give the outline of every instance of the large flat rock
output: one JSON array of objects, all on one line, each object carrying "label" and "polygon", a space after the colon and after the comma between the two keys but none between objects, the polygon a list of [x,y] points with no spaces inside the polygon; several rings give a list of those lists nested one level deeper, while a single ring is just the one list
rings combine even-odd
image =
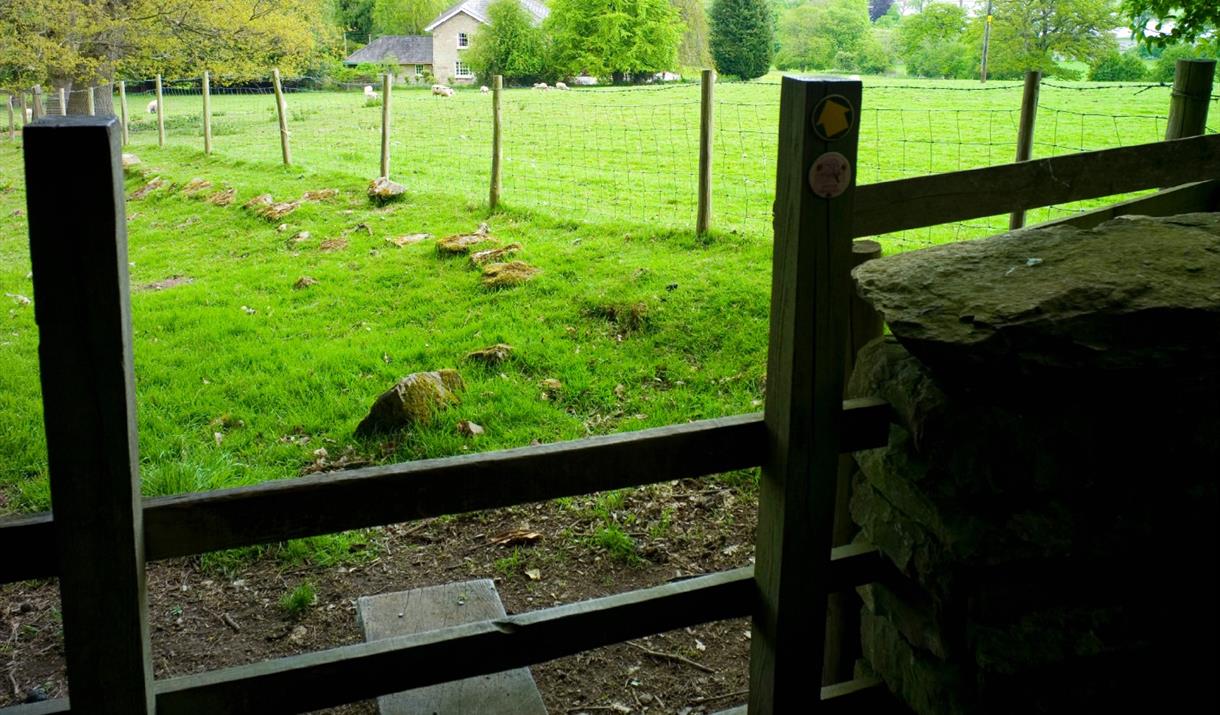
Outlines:
[{"label": "large flat rock", "polygon": [[[469,623],[506,617],[505,611],[492,581],[483,579],[363,597],[358,600],[358,612],[366,641],[414,634]],[[514,670],[395,693],[378,699],[379,712],[385,715],[548,715],[532,676],[526,667]]]},{"label": "large flat rock", "polygon": [[1006,386],[1016,392],[1050,388],[1102,386],[1154,392],[1173,387],[1214,392],[1220,375],[1220,214],[1198,213],[1165,218],[1123,217],[1086,230],[1065,226],[1020,231],[973,241],[939,246],[867,262],[853,271],[860,294],[880,310],[895,335],[941,382],[971,388],[981,385]]}]

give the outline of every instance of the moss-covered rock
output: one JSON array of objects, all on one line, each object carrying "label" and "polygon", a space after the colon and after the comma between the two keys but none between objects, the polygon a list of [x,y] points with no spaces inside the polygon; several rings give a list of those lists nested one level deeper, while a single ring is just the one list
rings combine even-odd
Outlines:
[{"label": "moss-covered rock", "polygon": [[358,425],[355,432],[358,437],[366,437],[376,434],[394,431],[410,427],[416,424],[428,424],[435,412],[460,401],[457,393],[465,389],[464,383],[459,373],[451,368],[437,371],[413,373],[408,375],[376,399],[368,414]]},{"label": "moss-covered rock", "polygon": [[537,268],[521,261],[512,261],[507,263],[495,263],[486,265],[483,269],[482,280],[484,287],[491,289],[499,289],[518,285],[527,282],[541,271]]}]

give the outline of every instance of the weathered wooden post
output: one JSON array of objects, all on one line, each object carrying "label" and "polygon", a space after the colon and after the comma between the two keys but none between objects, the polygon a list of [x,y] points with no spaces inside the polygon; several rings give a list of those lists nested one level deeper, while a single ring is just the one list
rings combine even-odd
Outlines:
[{"label": "weathered wooden post", "polygon": [[15,140],[16,134],[15,113],[14,111],[12,95],[8,95],[6,98],[8,121],[8,132],[10,141]]},{"label": "weathered wooden post", "polygon": [[706,69],[702,71],[701,82],[700,127],[700,139],[696,233],[701,236],[708,231],[711,223],[712,201],[713,119],[714,114],[713,93],[716,76],[714,70]]},{"label": "weathered wooden post", "polygon": [[159,146],[163,147],[165,143],[164,108],[162,78],[158,73],[155,80],[156,105],[158,134],[158,142]]},{"label": "weathered wooden post", "polygon": [[[860,649],[859,598],[853,593],[833,593],[828,595],[827,627],[822,684],[827,685],[851,680]],[[851,288],[848,321],[848,336],[845,354],[844,383],[850,378],[859,351],[867,343],[883,334],[884,322],[880,313]],[[841,454],[839,458],[836,485],[832,541],[832,548],[851,544],[858,530],[850,515],[851,482],[856,469],[855,458],[849,454]],[[851,268],[880,257],[882,250],[880,243],[870,239],[857,239],[852,243]]]},{"label": "weathered wooden post", "polygon": [[120,107],[120,117],[122,133],[122,142],[124,146],[129,145],[129,132],[128,109],[125,81],[119,81]]},{"label": "weathered wooden post", "polygon": [[67,116],[67,99],[65,87],[59,87],[58,92],[59,112],[60,116]]},{"label": "weathered wooden post", "polygon": [[823,662],[808,656],[825,640],[827,589],[835,499],[849,297],[855,167],[861,84],[858,80],[785,77],[782,82],[774,218],[775,235],[765,414],[769,448],[760,483],[755,579],[757,596],[751,645],[749,714],[816,713]]},{"label": "weathered wooden post", "polygon": [[388,178],[390,167],[391,104],[392,76],[389,72],[383,75],[381,149],[380,176]]},{"label": "weathered wooden post", "polygon": [[34,119],[39,119],[45,116],[45,107],[42,98],[42,89],[40,85],[34,85],[32,91],[33,110],[32,115]]},{"label": "weathered wooden post", "polygon": [[1203,134],[1205,130],[1216,64],[1215,59],[1179,59],[1176,63],[1169,115],[1165,137],[1168,140],[1197,136]]},{"label": "weathered wooden post", "polygon": [[500,201],[502,190],[502,166],[503,158],[501,106],[503,83],[502,75],[493,76],[492,97],[493,122],[492,127],[492,161],[489,196],[489,206],[492,211],[496,210]]},{"label": "weathered wooden post", "polygon": [[277,67],[273,71],[273,85],[278,115],[278,120],[281,140],[282,158],[284,166],[290,166],[292,163],[287,124],[286,109],[281,83],[280,73]]},{"label": "weathered wooden post", "polygon": [[[1026,72],[1018,131],[1016,154],[1015,161],[1019,162],[1028,161],[1032,155],[1038,100],[1040,92],[1041,72],[1036,70]],[[1011,213],[1009,228],[1013,230],[1023,227],[1025,223],[1025,210],[1018,210]]]},{"label": "weathered wooden post", "polygon": [[210,71],[204,70],[202,78],[203,123],[203,129],[204,149],[205,155],[210,155],[212,150],[212,136],[211,121],[210,98]]},{"label": "weathered wooden post", "polygon": [[86,99],[87,105],[87,114],[91,116],[96,116],[95,95],[95,88],[91,86],[87,88],[87,95]]},{"label": "weathered wooden post", "polygon": [[[154,713],[154,697],[146,603],[144,548],[135,407],[120,131],[115,117],[76,117],[55,119],[26,129],[24,153],[35,314],[39,332],[39,356],[50,487],[53,507],[66,658],[72,710],[109,715]],[[63,210],[63,167],[70,162],[80,190],[74,195],[72,211]]]},{"label": "weathered wooden post", "polygon": [[29,123],[27,113],[30,111],[24,91],[21,91],[19,99],[20,103],[20,121],[23,129]]}]

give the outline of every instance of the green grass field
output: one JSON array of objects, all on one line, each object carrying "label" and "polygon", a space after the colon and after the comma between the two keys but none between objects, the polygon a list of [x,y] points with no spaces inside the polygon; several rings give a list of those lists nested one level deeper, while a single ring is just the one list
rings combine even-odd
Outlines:
[{"label": "green grass field", "polygon": [[[381,107],[366,107],[359,93],[296,92],[288,97],[294,167],[282,168],[273,98],[264,94],[214,96],[215,152],[203,157],[198,95],[168,95],[168,147],[159,149],[146,95],[132,93],[132,147],[148,173],[182,185],[196,176],[238,190],[235,205],[217,208],[172,188],[127,203],[142,476],[146,496],[210,489],[297,476],[325,449],[330,457],[388,462],[526,445],[758,410],[763,392],[770,279],[769,229],[779,88],[774,77],[760,82],[717,86],[715,231],[703,240],[693,236],[698,133],[698,86],[506,93],[505,211],[487,216],[491,98],[472,90],[444,100],[415,89],[395,92],[392,175],[410,188],[407,201],[381,210],[369,205],[362,191],[378,165]],[[1011,161],[1021,88],[1007,83],[933,82],[866,79],[859,170],[861,183]],[[26,229],[20,144],[0,140],[0,281],[5,324],[0,344],[0,515],[49,508],[38,376]],[[1103,88],[1044,88],[1035,155],[1155,141],[1163,134],[1170,89]],[[382,440],[358,441],[352,431],[375,397],[408,372],[457,366],[468,383],[461,403],[425,427]],[[438,259],[431,241],[399,248],[385,240],[402,234],[469,232],[486,219],[500,243],[523,243],[521,258],[543,270],[532,283],[489,292],[465,261]],[[239,206],[264,191],[283,201],[322,187],[340,189],[337,200],[306,204],[285,219],[285,232]],[[984,222],[886,236],[886,251],[987,234],[1001,224]],[[517,357],[497,370],[462,362],[466,352],[498,342],[514,345]],[[193,281],[161,291],[139,288],[176,275]],[[458,420],[471,420],[487,428],[479,438],[459,435]],[[342,251],[322,252],[320,241],[341,237],[350,242]],[[558,379],[564,387],[544,400],[540,380]],[[292,247],[285,240],[302,229],[313,238]],[[317,286],[293,290],[301,276],[316,278]],[[1040,210],[1032,220],[1062,215]],[[129,192],[145,182],[130,177]]]}]

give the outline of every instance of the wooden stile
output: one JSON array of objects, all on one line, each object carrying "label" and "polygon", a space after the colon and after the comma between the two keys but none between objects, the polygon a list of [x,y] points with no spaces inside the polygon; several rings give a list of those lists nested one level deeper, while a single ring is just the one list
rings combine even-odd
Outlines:
[{"label": "wooden stile", "polygon": [[280,71],[276,68],[272,71],[273,86],[276,102],[281,143],[283,165],[288,166],[292,164],[286,113],[286,108],[281,83]]},{"label": "wooden stile", "polygon": [[1179,59],[1176,63],[1169,115],[1166,128],[1165,138],[1169,140],[1201,135],[1205,133],[1216,65],[1216,59]]},{"label": "wooden stile", "polygon": [[[72,701],[79,711],[102,714],[153,713],[152,671],[146,613],[142,515],[137,447],[123,179],[119,125],[113,118],[69,117],[27,128],[25,146],[29,227],[50,484],[54,513],[66,655]],[[86,188],[74,198],[74,211],[62,211],[62,167],[66,160],[75,166],[74,180]]]},{"label": "wooden stile", "polygon": [[155,86],[156,108],[158,135],[158,145],[163,147],[165,143],[165,130],[164,119],[165,115],[164,108],[162,78],[159,73],[155,79]]},{"label": "wooden stile", "polygon": [[492,92],[493,133],[492,138],[492,164],[489,194],[489,208],[494,211],[499,206],[502,190],[502,167],[503,157],[502,134],[501,99],[503,87],[503,78],[500,74],[493,77]]},{"label": "wooden stile", "polygon": [[210,72],[205,70],[202,77],[203,126],[204,150],[205,155],[210,155],[212,151],[212,134],[211,117],[210,94]]},{"label": "wooden stile", "polygon": [[386,72],[383,76],[382,111],[381,156],[379,176],[388,178],[390,169],[390,157],[391,109],[392,75]]},{"label": "wooden stile", "polygon": [[712,180],[714,104],[713,95],[716,76],[714,70],[704,69],[701,75],[700,134],[700,143],[698,177],[698,194],[696,232],[699,236],[705,234],[710,228],[712,209]]},{"label": "wooden stile", "polygon": [[[1023,92],[1017,142],[1015,161],[1020,162],[1029,160],[1032,155],[1035,125],[1041,79],[1041,71],[1033,70],[1026,73]],[[1023,227],[1025,222],[1025,214],[1024,210],[1013,211],[1010,217],[1009,229],[1013,230]]]},{"label": "wooden stile", "polygon": [[[777,165],[772,293],[765,417],[769,447],[760,482],[755,575],[758,598],[755,608],[751,646],[749,713],[759,715],[817,711],[809,696],[810,688],[821,682],[822,658],[809,658],[825,640],[827,581],[834,507],[847,317],[841,307],[848,304],[857,126],[853,122],[841,133],[842,120],[821,123],[825,135],[839,134],[832,142],[815,133],[815,124],[826,118],[824,109],[816,116],[820,101],[836,94],[848,107],[852,118],[860,116],[861,83],[857,80],[813,79],[785,77],[782,84]],[[831,151],[840,153],[852,170],[839,196],[825,199],[813,193],[810,180],[816,160]]]}]

